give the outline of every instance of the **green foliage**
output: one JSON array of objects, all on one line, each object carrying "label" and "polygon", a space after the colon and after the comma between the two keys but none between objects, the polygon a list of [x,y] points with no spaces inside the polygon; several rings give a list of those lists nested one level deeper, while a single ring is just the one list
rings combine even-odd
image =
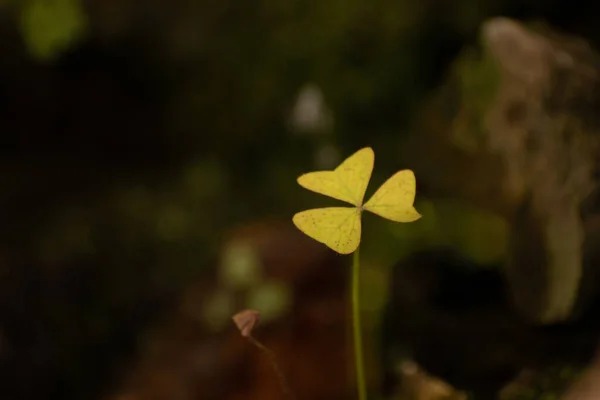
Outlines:
[{"label": "green foliage", "polygon": [[[409,226],[402,224],[382,224],[370,227],[366,224],[369,236],[376,236],[380,240],[365,242],[364,250],[369,257],[384,265],[389,265],[397,262],[414,251],[441,247],[454,249],[465,257],[480,265],[490,265],[500,263],[504,258],[508,243],[508,222],[498,215],[479,209],[474,208],[457,201],[433,201],[422,198],[416,202],[417,210],[428,217],[415,222]],[[392,233],[391,238],[387,238],[390,231]]]},{"label": "green foliage", "polygon": [[260,281],[262,266],[257,253],[248,243],[231,243],[226,249],[222,257],[220,268],[221,281],[226,285],[232,288],[248,288]]},{"label": "green foliage", "polygon": [[33,57],[43,61],[50,61],[80,38],[85,32],[87,28],[87,21],[79,0],[26,0],[20,5],[21,9],[20,22],[23,39]]},{"label": "green foliage", "polygon": [[266,280],[252,288],[248,294],[247,304],[248,308],[253,309],[260,310],[261,314],[266,321],[277,319],[290,310],[292,299],[292,294],[289,286],[282,282],[277,280]]},{"label": "green foliage", "polygon": [[256,249],[246,241],[234,241],[224,246],[219,265],[219,281],[215,290],[209,298],[204,303],[201,319],[211,330],[218,331],[226,327],[234,313],[240,309],[255,309],[260,311],[262,321],[267,322],[282,316],[291,308],[292,294],[290,287],[283,281],[268,278],[264,274],[264,270]]}]

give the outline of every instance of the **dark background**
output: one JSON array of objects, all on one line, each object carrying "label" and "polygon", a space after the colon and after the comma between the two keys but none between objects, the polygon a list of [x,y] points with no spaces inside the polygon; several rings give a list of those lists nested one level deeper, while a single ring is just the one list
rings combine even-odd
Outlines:
[{"label": "dark background", "polygon": [[[491,207],[475,206],[453,190],[455,172],[435,162],[436,142],[413,148],[423,117],[451,129],[445,118],[429,111],[430,100],[444,86],[453,63],[465,48],[478,46],[480,24],[490,17],[505,16],[524,21],[543,21],[556,31],[581,37],[597,48],[600,30],[591,2],[557,1],[456,1],[262,0],[256,1],[0,0],[0,395],[3,399],[82,398],[148,399],[267,398],[278,388],[266,363],[234,333],[229,317],[241,308],[260,308],[265,318],[263,337],[281,359],[301,398],[352,398],[352,357],[344,344],[347,322],[346,286],[350,259],[333,256],[296,232],[290,217],[297,211],[327,204],[328,200],[300,189],[294,179],[305,171],[330,168],[362,146],[372,146],[376,154],[375,172],[367,195],[399,168],[417,171],[417,209],[425,216],[421,222],[399,226],[366,216],[363,246],[365,316],[374,394],[397,360],[410,354],[434,373],[468,391],[497,391],[527,362],[517,358],[481,389],[481,377],[457,376],[435,362],[447,351],[398,332],[398,321],[419,323],[420,311],[398,317],[385,309],[394,301],[412,302],[396,297],[399,290],[388,284],[398,268],[416,263],[418,270],[459,268],[456,274],[441,278],[445,288],[435,304],[451,309],[441,313],[451,319],[453,310],[470,309],[474,302],[490,305],[454,332],[456,343],[495,343],[502,329],[481,330],[478,317],[510,315],[519,322],[499,323],[517,331],[499,352],[508,352],[544,341],[504,303],[504,280],[500,272],[506,253],[510,221]],[[321,115],[312,127],[298,127],[291,116],[307,86],[322,96]],[[565,354],[575,355],[573,335],[584,333],[587,339],[576,362],[585,363],[593,348],[595,330],[577,325],[551,338],[566,346]],[[491,273],[491,279],[459,275],[472,269]],[[430,279],[418,276],[404,284],[414,288]],[[331,354],[331,366],[320,366],[319,354]],[[157,360],[151,356],[154,342],[161,343]],[[422,322],[439,336],[445,333]],[[336,376],[325,378],[319,367]],[[312,351],[316,358],[299,359]],[[478,358],[492,357],[482,349]],[[480,299],[493,292],[488,304]],[[451,303],[464,295],[466,303]],[[427,160],[425,166],[411,160]]]}]

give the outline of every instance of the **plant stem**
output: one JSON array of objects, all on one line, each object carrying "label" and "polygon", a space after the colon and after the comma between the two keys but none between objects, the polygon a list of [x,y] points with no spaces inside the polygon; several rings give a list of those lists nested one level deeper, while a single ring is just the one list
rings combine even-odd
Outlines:
[{"label": "plant stem", "polygon": [[356,372],[356,378],[358,394],[358,400],[367,400],[366,384],[365,381],[363,359],[362,340],[361,327],[359,293],[359,248],[357,248],[353,255],[352,284],[352,297],[353,319],[354,345]]},{"label": "plant stem", "polygon": [[248,336],[248,340],[266,355],[270,362],[272,367],[278,378],[283,392],[289,399],[294,399],[294,396],[288,384],[282,371],[279,367],[275,358],[274,354],[264,345],[259,341],[250,335]]}]

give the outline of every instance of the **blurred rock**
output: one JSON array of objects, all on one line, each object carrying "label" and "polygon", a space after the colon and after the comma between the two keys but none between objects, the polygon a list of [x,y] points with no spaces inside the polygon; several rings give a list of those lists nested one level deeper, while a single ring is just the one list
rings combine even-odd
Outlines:
[{"label": "blurred rock", "polygon": [[396,398],[399,400],[467,400],[466,394],[457,390],[445,382],[435,377],[430,375],[413,362],[406,361],[401,364],[400,370],[402,382]]},{"label": "blurred rock", "polygon": [[584,229],[580,207],[596,186],[599,121],[596,110],[600,102],[600,59],[584,40],[556,35],[551,32],[539,34],[507,19],[494,19],[483,26],[483,39],[490,49],[490,53],[497,61],[501,76],[501,84],[495,100],[488,113],[486,122],[489,150],[501,156],[506,173],[503,183],[504,192],[519,205],[514,224],[515,247],[508,271],[514,301],[518,309],[534,321],[550,323],[568,319],[575,306],[582,276]]},{"label": "blurred rock", "polygon": [[538,369],[524,368],[510,383],[503,387],[498,396],[498,400],[518,400],[535,399],[539,398],[543,399],[548,398],[557,399],[564,394],[568,387],[576,381],[578,375],[581,371],[581,366],[565,365],[554,365]]},{"label": "blurred rock", "polygon": [[[546,324],[567,320],[587,299],[578,297],[588,263],[598,256],[587,249],[598,245],[586,241],[586,222],[600,211],[600,207],[587,205],[597,185],[598,132],[600,127],[597,111],[600,100],[600,64],[598,54],[583,40],[557,34],[546,28],[534,29],[505,18],[488,20],[481,28],[480,49],[465,49],[429,111],[425,111],[424,134],[413,143],[431,152],[427,160],[415,160],[417,176],[421,176],[425,188],[432,196],[450,196],[463,199],[503,215],[511,221],[513,232],[507,272],[512,300],[519,312],[532,322]],[[439,175],[439,170],[452,171]],[[597,289],[585,288],[592,293]]]}]

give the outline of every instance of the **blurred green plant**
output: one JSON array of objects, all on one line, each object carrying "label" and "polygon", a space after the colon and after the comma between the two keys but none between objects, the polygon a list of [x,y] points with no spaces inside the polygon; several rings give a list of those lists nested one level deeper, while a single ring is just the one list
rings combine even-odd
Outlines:
[{"label": "blurred green plant", "polygon": [[[220,269],[221,281],[228,286],[235,289],[245,289],[260,282],[262,265],[256,252],[249,243],[241,242],[232,242],[226,249],[221,261]],[[248,307],[252,309],[257,307]]]},{"label": "blurred green plant", "polygon": [[25,0],[19,4],[20,8],[20,25],[23,39],[32,56],[41,61],[51,61],[58,55],[79,40],[87,30],[87,19],[81,4],[79,0]]},{"label": "blurred green plant", "polygon": [[[505,256],[508,244],[508,222],[502,217],[490,212],[466,205],[458,201],[444,200],[431,200],[423,199],[417,203],[417,207],[428,215],[428,219],[419,221],[411,228],[401,225],[388,223],[385,228],[392,233],[392,237],[381,242],[371,244],[368,249],[370,255],[383,263],[397,262],[417,250],[440,248],[451,248],[475,263],[481,265],[494,265],[502,262]],[[387,251],[384,247],[391,247]]]},{"label": "blurred green plant", "polygon": [[259,310],[263,321],[267,322],[277,319],[291,308],[292,295],[290,287],[282,281],[265,277],[262,263],[256,249],[246,242],[237,240],[227,244],[224,249],[219,266],[219,285],[213,294],[204,302],[202,318],[211,330],[218,331],[224,328],[234,312],[241,307]]},{"label": "blurred green plant", "polygon": [[267,320],[272,320],[281,317],[285,311],[289,310],[291,306],[291,292],[288,286],[284,283],[278,280],[267,280],[255,286],[249,291],[247,299],[249,307],[261,310],[261,314],[265,315]]}]

